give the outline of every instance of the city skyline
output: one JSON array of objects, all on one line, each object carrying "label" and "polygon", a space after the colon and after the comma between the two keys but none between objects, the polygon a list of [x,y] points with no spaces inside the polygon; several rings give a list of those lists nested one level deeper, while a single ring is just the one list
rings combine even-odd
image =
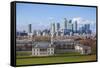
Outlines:
[{"label": "city skyline", "polygon": [[[54,23],[52,22],[63,24],[64,20],[62,19],[66,18],[67,20],[71,20],[70,19],[74,21],[75,20],[79,21],[78,22],[78,26],[79,24],[80,26],[85,23],[89,23],[91,26],[91,30],[94,32],[96,32],[96,8],[86,7],[70,6],[63,6],[53,5],[49,5],[33,4],[27,4],[17,3],[16,9],[18,10],[16,10],[17,16],[16,18],[17,22],[17,30],[22,31],[22,30],[26,30],[26,32],[28,28],[27,27],[28,24],[32,24],[32,30],[41,29],[45,29],[49,27],[50,27],[50,23]],[[62,25],[61,26],[62,28]]]}]

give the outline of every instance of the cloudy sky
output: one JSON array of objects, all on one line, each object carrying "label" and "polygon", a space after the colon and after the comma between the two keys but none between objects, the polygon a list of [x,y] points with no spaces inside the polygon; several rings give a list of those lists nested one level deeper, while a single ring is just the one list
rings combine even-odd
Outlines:
[{"label": "cloudy sky", "polygon": [[89,23],[91,26],[92,31],[94,31],[95,33],[96,27],[96,8],[94,7],[88,7],[72,6],[67,6],[51,5],[35,4],[21,3],[17,3],[16,10],[16,14],[17,14],[16,16],[17,30],[20,31],[26,30],[27,32],[28,28],[28,24],[32,24],[32,29],[35,30],[42,29],[40,30],[48,28],[47,29],[51,28],[50,27],[50,23],[54,22],[56,23],[60,23],[62,25],[64,21],[64,17],[65,18],[68,20],[73,19],[71,20],[76,21],[77,19],[79,27],[84,24]]}]

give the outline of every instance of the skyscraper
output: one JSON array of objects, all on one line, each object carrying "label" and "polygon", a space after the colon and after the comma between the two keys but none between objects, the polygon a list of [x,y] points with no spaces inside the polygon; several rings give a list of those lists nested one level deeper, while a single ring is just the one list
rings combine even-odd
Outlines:
[{"label": "skyscraper", "polygon": [[51,33],[55,33],[55,23],[51,23]]},{"label": "skyscraper", "polygon": [[72,20],[69,20],[69,23],[72,23]]},{"label": "skyscraper", "polygon": [[90,24],[85,24],[84,26],[85,32],[86,34],[90,34],[91,32],[90,28]]},{"label": "skyscraper", "polygon": [[75,32],[77,32],[77,21],[75,21]]},{"label": "skyscraper", "polygon": [[56,26],[56,30],[57,32],[60,28],[60,23],[57,23]]},{"label": "skyscraper", "polygon": [[64,35],[71,34],[69,33],[73,31],[73,27],[72,20],[67,21],[65,17],[64,19],[64,30],[63,28],[64,32],[63,30]]},{"label": "skyscraper", "polygon": [[29,31],[27,32],[32,33],[32,26],[33,25],[29,24]]},{"label": "skyscraper", "polygon": [[64,29],[67,29],[67,20],[68,19],[64,18]]},{"label": "skyscraper", "polygon": [[55,32],[55,23],[51,23],[51,32],[50,30],[51,34],[51,44],[53,44]]},{"label": "skyscraper", "polygon": [[77,30],[77,21],[74,21],[73,24],[73,30],[76,34]]},{"label": "skyscraper", "polygon": [[56,36],[59,36],[60,34],[60,23],[56,23]]},{"label": "skyscraper", "polygon": [[86,24],[84,25],[85,29],[86,30],[90,30],[90,24]]},{"label": "skyscraper", "polygon": [[81,33],[83,33],[90,34],[91,32],[90,28],[90,24],[85,24],[81,27],[81,31],[80,29]]},{"label": "skyscraper", "polygon": [[72,25],[72,20],[68,20],[70,21],[67,23],[67,30],[72,31],[73,26]]}]

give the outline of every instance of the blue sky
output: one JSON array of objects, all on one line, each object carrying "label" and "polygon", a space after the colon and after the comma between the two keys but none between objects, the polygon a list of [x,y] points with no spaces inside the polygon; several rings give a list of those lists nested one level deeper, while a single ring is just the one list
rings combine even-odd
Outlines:
[{"label": "blue sky", "polygon": [[59,22],[62,26],[65,17],[66,18],[69,20],[71,19],[74,20],[72,19],[78,20],[76,19],[81,20],[81,19],[86,21],[82,22],[82,21],[80,22],[79,20],[79,24],[83,24],[84,22],[87,23],[87,21],[91,24],[91,28],[94,32],[95,31],[96,25],[96,8],[90,7],[83,7],[71,6],[67,6],[51,5],[35,4],[21,3],[17,3],[16,10],[16,12],[17,16],[16,14],[17,29],[19,31],[26,30],[27,32],[28,28],[28,24],[32,24],[32,29],[35,30],[43,29],[48,28],[49,30],[50,26],[50,23],[55,22],[55,23]]}]

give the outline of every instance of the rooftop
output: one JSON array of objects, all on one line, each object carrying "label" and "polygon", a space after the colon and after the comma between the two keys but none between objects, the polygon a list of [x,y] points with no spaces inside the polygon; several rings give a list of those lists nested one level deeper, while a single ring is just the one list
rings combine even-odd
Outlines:
[{"label": "rooftop", "polygon": [[35,48],[47,48],[52,47],[50,45],[52,44],[49,42],[35,42],[33,46]]}]

